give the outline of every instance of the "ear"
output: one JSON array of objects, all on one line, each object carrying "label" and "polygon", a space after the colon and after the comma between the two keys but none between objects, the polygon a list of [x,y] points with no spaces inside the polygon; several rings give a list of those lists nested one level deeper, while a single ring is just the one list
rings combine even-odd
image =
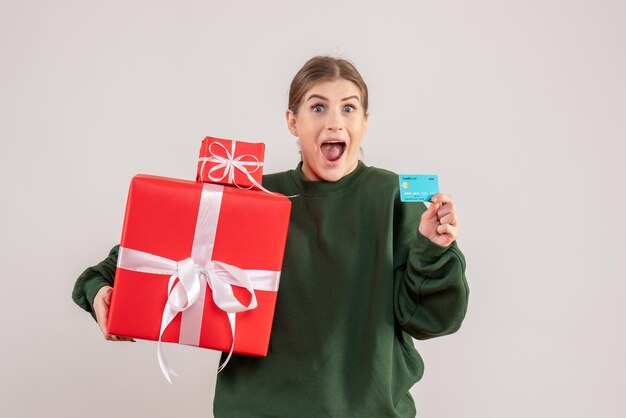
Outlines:
[{"label": "ear", "polygon": [[292,110],[288,109],[285,114],[288,127],[289,130],[293,136],[298,137],[296,125],[296,118]]},{"label": "ear", "polygon": [[364,120],[366,127],[367,125],[367,124],[369,117],[369,112],[366,112],[364,116]]}]

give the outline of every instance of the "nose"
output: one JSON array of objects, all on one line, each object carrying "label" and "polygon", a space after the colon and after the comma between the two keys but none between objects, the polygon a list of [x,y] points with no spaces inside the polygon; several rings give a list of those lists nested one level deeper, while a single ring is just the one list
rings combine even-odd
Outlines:
[{"label": "nose", "polygon": [[343,129],[343,120],[340,109],[335,111],[330,111],[327,113],[326,124],[326,129],[332,131],[340,130]]}]

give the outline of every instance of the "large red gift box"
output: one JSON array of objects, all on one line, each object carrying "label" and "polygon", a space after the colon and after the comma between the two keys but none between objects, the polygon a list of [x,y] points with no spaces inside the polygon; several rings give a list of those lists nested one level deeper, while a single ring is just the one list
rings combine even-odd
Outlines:
[{"label": "large red gift box", "polygon": [[261,143],[253,143],[216,138],[207,136],[202,142],[199,155],[196,180],[202,182],[209,182],[235,186],[248,189],[253,188],[262,189],[261,184],[263,172],[265,144]]},{"label": "large red gift box", "polygon": [[132,179],[128,197],[112,300],[108,320],[109,334],[185,344],[250,355],[265,356],[268,348],[287,233],[291,204],[287,198],[262,192],[212,184],[138,174]]}]

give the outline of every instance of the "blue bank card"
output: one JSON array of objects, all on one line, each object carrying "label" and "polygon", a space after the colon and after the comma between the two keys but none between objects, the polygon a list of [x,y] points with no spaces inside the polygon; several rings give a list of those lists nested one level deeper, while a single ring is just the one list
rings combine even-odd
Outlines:
[{"label": "blue bank card", "polygon": [[426,202],[430,201],[433,195],[439,193],[438,175],[401,174],[399,175],[400,191],[400,197],[402,202]]}]

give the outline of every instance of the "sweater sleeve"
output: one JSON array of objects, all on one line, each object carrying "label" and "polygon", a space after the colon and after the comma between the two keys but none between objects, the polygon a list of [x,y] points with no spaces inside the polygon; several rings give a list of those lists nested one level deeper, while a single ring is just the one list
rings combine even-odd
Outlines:
[{"label": "sweater sleeve", "polygon": [[417,229],[421,215],[425,209],[424,205],[412,203],[411,214],[403,214],[403,226],[399,230],[405,232],[396,243],[394,258],[395,278],[395,297],[394,306],[396,320],[401,328],[415,338],[425,339],[454,333],[459,329],[467,311],[469,290],[465,276],[465,259],[455,241],[446,248],[435,244],[421,234]]},{"label": "sweater sleeve", "polygon": [[113,286],[119,249],[119,245],[115,245],[111,250],[107,258],[98,264],[88,268],[79,276],[74,286],[72,297],[73,301],[83,309],[90,313],[95,320],[96,318],[93,309],[93,301],[98,291],[105,286]]}]

